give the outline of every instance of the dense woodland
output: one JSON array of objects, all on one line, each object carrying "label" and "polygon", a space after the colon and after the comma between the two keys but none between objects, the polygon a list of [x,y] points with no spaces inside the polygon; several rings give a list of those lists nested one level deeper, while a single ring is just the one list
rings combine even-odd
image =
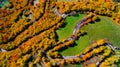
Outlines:
[{"label": "dense woodland", "polygon": [[[120,58],[120,57],[116,55],[120,54],[118,53],[113,50],[108,46],[109,42],[108,40],[104,40],[104,39],[96,41],[84,50],[84,52],[77,54],[73,58],[69,58],[69,56],[65,58],[61,55],[58,51],[66,49],[70,46],[74,45],[75,41],[80,37],[84,35],[85,31],[77,30],[77,32],[74,37],[70,37],[74,39],[69,40],[65,39],[64,41],[58,41],[56,31],[58,29],[65,23],[64,19],[61,15],[62,14],[67,14],[67,16],[69,16],[68,14],[72,14],[73,10],[77,13],[83,13],[88,14],[87,17],[83,18],[83,19],[87,18],[85,22],[80,25],[83,26],[91,22],[97,21],[98,18],[97,15],[107,16],[111,18],[115,23],[120,24],[120,3],[113,2],[109,0],[107,1],[102,0],[94,1],[90,0],[90,1],[83,0],[76,2],[58,2],[55,0],[8,0],[9,4],[6,6],[2,8],[0,8],[0,48],[1,48],[7,51],[8,52],[0,52],[0,67],[17,67],[15,66],[22,67],[33,67],[38,65],[36,64],[38,64],[44,67],[56,67],[56,66],[60,67],[64,67],[64,65],[71,64],[81,64],[85,67],[98,67],[96,66],[102,67],[106,67],[111,66],[115,67]],[[95,59],[99,57],[98,61],[94,61],[90,63],[90,59]],[[56,10],[61,14],[59,15],[55,14],[54,10]],[[95,14],[94,16],[91,14]]]}]

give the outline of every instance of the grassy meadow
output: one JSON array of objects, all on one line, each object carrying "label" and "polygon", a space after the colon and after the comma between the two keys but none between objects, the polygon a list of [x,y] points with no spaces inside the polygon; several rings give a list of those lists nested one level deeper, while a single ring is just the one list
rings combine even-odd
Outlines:
[{"label": "grassy meadow", "polygon": [[[87,33],[87,35],[82,36],[75,42],[76,44],[76,46],[72,47],[70,47],[67,49],[59,53],[61,53],[61,54],[66,56],[69,55],[73,55],[78,54],[84,50],[88,45],[89,47],[91,43],[97,40],[102,39],[108,39],[112,45],[120,47],[120,40],[119,42],[120,34],[120,26],[114,23],[109,17],[99,16],[100,20],[99,22],[91,23],[88,24],[81,28],[81,30],[85,30]],[[60,41],[63,40],[64,40],[71,36],[72,33],[75,27],[79,20],[80,20],[86,15],[82,14],[77,15],[79,16],[71,16],[67,17],[65,21],[66,23],[65,27],[63,28],[61,28],[58,30],[57,31],[58,36]]]}]

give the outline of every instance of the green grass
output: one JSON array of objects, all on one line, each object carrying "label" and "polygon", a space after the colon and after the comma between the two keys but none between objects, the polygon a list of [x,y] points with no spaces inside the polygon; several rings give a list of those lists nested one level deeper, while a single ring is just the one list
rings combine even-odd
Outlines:
[{"label": "green grass", "polygon": [[[79,14],[78,16],[70,16],[66,18],[65,22],[67,23],[65,27],[63,28],[59,28],[61,29],[57,30],[57,33],[59,37],[59,40],[64,40],[70,37],[75,27],[78,22],[79,21],[85,17],[87,15],[83,14]],[[61,53],[61,54],[66,55],[74,55],[81,52],[81,50],[83,50],[87,45],[88,47],[88,43],[90,43],[85,41],[85,40],[80,39],[77,41],[75,42],[78,44],[82,46],[80,46],[70,47],[66,50],[62,52]],[[84,43],[81,44],[78,43],[80,42],[78,41],[82,41]],[[84,44],[83,46],[82,44]],[[81,38],[82,38],[82,37],[81,36]],[[82,47],[82,48],[81,49],[81,47]]]},{"label": "green grass", "polygon": [[[82,18],[86,15],[82,14],[77,15],[79,16],[70,16],[65,19],[65,22],[66,24],[64,28],[59,28],[59,30],[57,30],[57,33],[59,37],[59,40],[65,40],[65,39],[70,37],[71,36],[74,29],[76,25],[80,19],[81,18]],[[61,34],[62,34],[62,35],[61,36]]]},{"label": "green grass", "polygon": [[[93,23],[95,24],[90,24],[86,25],[80,29],[87,31],[85,32],[87,32],[87,35],[83,36],[80,37],[79,40],[76,41],[76,43],[77,45],[73,47],[69,47],[69,48],[59,53],[61,53],[61,54],[66,56],[67,55],[73,55],[78,54],[84,50],[87,46],[90,46],[91,42],[101,39],[105,39],[107,38],[111,43],[112,44],[115,46],[119,46],[118,47],[120,46],[120,40],[119,42],[120,34],[120,26],[117,25],[113,22],[112,21],[110,18],[102,16],[99,16],[100,19],[102,19],[98,22]],[[61,29],[57,30],[57,33],[59,37],[59,40],[64,40],[68,38],[72,33],[74,28],[78,21],[79,20],[85,16],[84,14],[81,14],[77,17],[71,16],[66,18],[66,20],[65,20],[67,24],[66,25],[64,28],[59,28]]]},{"label": "green grass", "polygon": [[[88,36],[88,40],[86,40],[86,42],[89,41],[90,42],[95,41],[101,39],[106,39],[107,38],[110,42],[112,45],[119,47],[120,45],[120,40],[119,42],[120,38],[120,33],[119,35],[120,31],[120,26],[114,23],[114,21],[113,23],[111,19],[107,17],[99,16],[101,20],[99,21],[101,22],[95,22],[95,24],[89,24],[85,26],[82,28],[80,28],[86,30],[88,34],[85,36]],[[86,37],[82,38],[85,39],[85,38]]]},{"label": "green grass", "polygon": [[77,65],[74,67],[83,67],[79,64],[75,64]]}]

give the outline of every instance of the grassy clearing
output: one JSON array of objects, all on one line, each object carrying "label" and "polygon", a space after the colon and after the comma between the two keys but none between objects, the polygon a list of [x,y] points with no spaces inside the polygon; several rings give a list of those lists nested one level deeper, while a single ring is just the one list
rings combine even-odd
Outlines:
[{"label": "grassy clearing", "polygon": [[[85,14],[80,14],[76,16],[69,16],[69,17],[67,17],[65,21],[67,23],[66,26],[64,28],[61,28],[59,30],[57,30],[57,33],[59,37],[58,37],[61,42],[61,40],[65,40],[70,37],[77,23],[78,23],[78,21],[80,21],[82,18],[86,16]],[[75,47],[71,47],[66,50],[62,52],[61,52],[63,55],[75,55],[77,53],[81,52],[81,50],[83,50],[84,48],[80,49],[81,46],[75,46]],[[88,43],[84,42],[86,45],[88,45]],[[85,45],[82,46],[87,47]],[[77,42],[78,45],[78,42]],[[84,41],[84,40],[83,40]],[[77,47],[77,48],[76,47]],[[77,50],[77,51],[76,51]]]},{"label": "grassy clearing", "polygon": [[[107,17],[99,16],[101,20],[99,21],[101,22],[95,22],[95,24],[89,24],[85,26],[82,28],[80,29],[83,29],[87,31],[87,35],[85,36],[88,36],[88,41],[90,42],[95,41],[99,39],[103,39],[107,38],[111,43],[112,44],[115,46],[119,46],[118,47],[120,46],[120,41],[119,40],[120,36],[119,32],[120,34],[120,26],[116,25],[114,22],[113,23],[111,19]],[[84,38],[85,40],[85,37]],[[87,40],[86,41],[87,43]]]},{"label": "grassy clearing", "polygon": [[[120,26],[117,25],[113,22],[112,21],[110,18],[102,16],[99,16],[101,20],[98,22],[94,22],[96,23],[86,25],[80,29],[87,31],[85,32],[87,32],[87,35],[83,36],[80,37],[79,40],[76,41],[76,43],[77,45],[73,47],[69,47],[69,48],[59,53],[61,53],[61,54],[66,56],[67,55],[73,55],[77,54],[81,52],[88,46],[90,46],[90,43],[100,39],[105,39],[107,38],[111,43],[112,44],[115,46],[116,46],[120,47],[120,42],[119,40],[120,36],[119,32],[120,34]],[[59,35],[59,40],[64,40],[68,38],[72,33],[73,30],[79,19],[83,18],[85,15],[83,14],[79,14],[78,17],[71,16],[67,18],[66,19],[66,23],[67,23],[65,27],[64,28],[60,28],[59,30],[57,30],[58,37]]]},{"label": "grassy clearing", "polygon": [[76,16],[70,16],[65,19],[66,24],[64,28],[59,28],[59,30],[57,30],[57,33],[59,37],[59,40],[64,40],[70,37],[71,36],[74,29],[76,25],[80,19],[81,18],[82,18],[86,15],[82,14],[80,14]]}]

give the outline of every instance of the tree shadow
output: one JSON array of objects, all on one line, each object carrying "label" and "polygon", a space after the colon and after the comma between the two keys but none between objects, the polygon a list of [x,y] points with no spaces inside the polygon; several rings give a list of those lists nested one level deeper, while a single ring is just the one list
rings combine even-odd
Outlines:
[{"label": "tree shadow", "polygon": [[77,46],[77,44],[75,42],[69,46],[66,46],[62,48],[59,50],[57,51],[60,52],[61,52],[67,49],[67,48]]},{"label": "tree shadow", "polygon": [[77,44],[75,41],[72,46],[71,44],[70,47],[74,47],[78,45]]},{"label": "tree shadow", "polygon": [[120,59],[116,64],[119,66],[117,67],[119,67],[120,63]]},{"label": "tree shadow", "polygon": [[91,21],[90,24],[95,24],[97,22],[101,21],[100,18],[97,18],[95,21]]},{"label": "tree shadow", "polygon": [[55,33],[55,41],[58,42],[59,40],[58,41],[59,37],[59,35],[58,37],[56,30]]},{"label": "tree shadow", "polygon": [[65,21],[62,25],[61,27],[60,25],[60,28],[64,28],[67,24]]},{"label": "tree shadow", "polygon": [[67,49],[69,47],[64,46],[66,47],[64,47],[57,51],[60,52],[61,52]]},{"label": "tree shadow", "polygon": [[98,18],[97,17],[96,22],[99,22],[100,20],[100,18]]},{"label": "tree shadow", "polygon": [[87,32],[86,32],[82,34],[78,37],[79,38],[80,36],[84,36],[87,35]]},{"label": "tree shadow", "polygon": [[91,21],[90,24],[95,24],[95,22],[93,21]]},{"label": "tree shadow", "polygon": [[76,14],[74,15],[71,16],[78,17],[79,17],[79,14]]}]

